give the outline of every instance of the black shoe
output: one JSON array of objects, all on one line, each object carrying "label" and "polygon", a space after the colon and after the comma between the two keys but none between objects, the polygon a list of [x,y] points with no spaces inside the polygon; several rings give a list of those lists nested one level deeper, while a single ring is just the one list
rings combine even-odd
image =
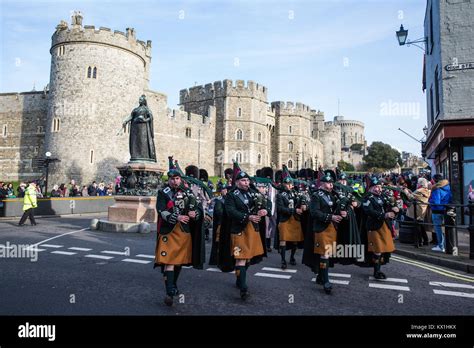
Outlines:
[{"label": "black shoe", "polygon": [[292,266],[296,265],[296,261],[293,257],[293,259],[290,259],[290,265],[294,265]]},{"label": "black shoe", "polygon": [[168,307],[169,305],[169,307],[173,305],[173,297],[168,295],[167,295],[164,300],[164,302]]},{"label": "black shoe", "polygon": [[287,265],[286,261],[282,261],[281,265],[281,269],[287,269]]},{"label": "black shoe", "polygon": [[316,284],[323,285],[323,281],[321,276],[318,272],[318,274],[316,278]]},{"label": "black shoe", "polygon": [[324,286],[324,290],[326,294],[330,294],[332,289],[332,285],[328,282],[329,283],[325,283]]},{"label": "black shoe", "polygon": [[19,227],[24,227],[26,225],[24,224],[18,224]]},{"label": "black shoe", "polygon": [[248,299],[250,295],[247,289],[241,289],[240,291],[240,295],[241,299],[245,301],[246,300]]},{"label": "black shoe", "polygon": [[386,279],[386,275],[383,272],[379,271],[374,273],[374,278],[379,280],[382,279]]}]

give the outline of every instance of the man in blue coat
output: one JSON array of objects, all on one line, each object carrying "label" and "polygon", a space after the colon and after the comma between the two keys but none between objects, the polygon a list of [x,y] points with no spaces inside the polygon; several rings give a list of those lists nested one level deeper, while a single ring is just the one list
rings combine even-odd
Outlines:
[{"label": "man in blue coat", "polygon": [[432,213],[432,219],[434,227],[437,237],[438,245],[431,249],[435,251],[445,252],[445,241],[444,234],[442,228],[444,217],[446,210],[446,204],[450,204],[452,199],[452,195],[449,184],[448,180],[443,178],[442,174],[436,174],[432,177],[436,184],[432,188],[431,195],[429,201],[431,207]]}]

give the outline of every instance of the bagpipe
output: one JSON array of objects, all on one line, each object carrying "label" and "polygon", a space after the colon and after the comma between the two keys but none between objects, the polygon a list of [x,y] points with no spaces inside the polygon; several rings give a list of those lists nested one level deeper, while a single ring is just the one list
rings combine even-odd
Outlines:
[{"label": "bagpipe", "polygon": [[188,215],[188,213],[192,211],[196,211],[199,203],[196,196],[188,189],[183,185],[181,185],[180,188],[181,189],[176,195],[173,209],[176,214],[181,215]]}]

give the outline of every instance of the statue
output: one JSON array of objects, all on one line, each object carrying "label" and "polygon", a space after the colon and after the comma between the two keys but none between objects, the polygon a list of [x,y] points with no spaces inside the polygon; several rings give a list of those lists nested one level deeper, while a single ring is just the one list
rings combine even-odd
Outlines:
[{"label": "statue", "polygon": [[130,115],[123,120],[122,128],[125,130],[126,125],[130,122],[130,139],[129,137],[130,162],[156,162],[156,157],[154,141],[153,120],[153,116],[151,111],[148,107],[145,95],[142,95],[139,99],[139,106],[132,111]]}]

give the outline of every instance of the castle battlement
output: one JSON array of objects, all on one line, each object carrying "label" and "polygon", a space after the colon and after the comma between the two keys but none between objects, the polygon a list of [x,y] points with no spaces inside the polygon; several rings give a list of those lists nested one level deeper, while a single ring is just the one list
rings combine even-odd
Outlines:
[{"label": "castle battlement", "polygon": [[52,43],[50,53],[52,54],[56,46],[77,43],[87,43],[105,45],[126,50],[140,57],[147,64],[151,57],[151,41],[144,42],[136,39],[135,29],[127,27],[125,32],[117,30],[112,31],[110,28],[102,27],[95,29],[95,26],[91,25],[82,26],[82,16],[75,13],[72,17],[72,24],[70,27],[65,21],[61,21],[52,37]]},{"label": "castle battlement", "polygon": [[267,98],[267,88],[264,86],[253,81],[236,80],[235,82],[228,79],[221,81],[217,81],[203,85],[196,86],[180,90],[180,104],[192,102],[197,102],[220,97],[242,97],[255,98],[266,102]]},{"label": "castle battlement", "polygon": [[302,103],[298,102],[292,102],[276,101],[271,103],[271,107],[279,114],[295,115],[299,115],[307,117],[311,114],[313,110],[308,106]]},{"label": "castle battlement", "polygon": [[211,126],[211,121],[215,116],[215,107],[211,106],[210,105],[209,116],[194,113],[185,111],[182,105],[179,109],[175,109],[167,108],[167,116],[169,119],[181,124],[185,124],[189,123],[190,126],[204,126],[208,127]]}]

